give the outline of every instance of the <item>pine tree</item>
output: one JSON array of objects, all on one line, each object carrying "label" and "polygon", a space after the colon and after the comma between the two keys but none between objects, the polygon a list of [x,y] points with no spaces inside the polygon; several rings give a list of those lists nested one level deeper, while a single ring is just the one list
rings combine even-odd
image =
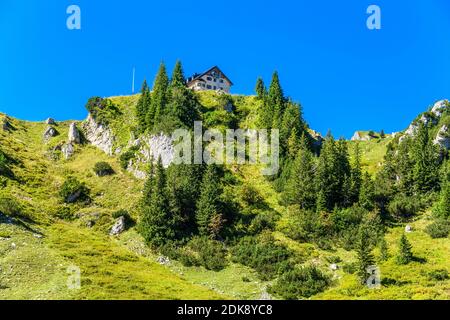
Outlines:
[{"label": "pine tree", "polygon": [[217,237],[220,230],[214,230],[214,223],[222,217],[222,203],[220,198],[222,191],[221,180],[219,175],[217,166],[213,165],[209,165],[203,177],[200,197],[197,203],[196,219],[199,232],[201,236],[206,236],[214,238]]},{"label": "pine tree", "polygon": [[281,87],[279,79],[278,72],[275,71],[273,74],[271,83],[269,88],[268,97],[268,103],[272,112],[272,128],[280,128],[285,108],[285,99],[283,91]]},{"label": "pine tree", "polygon": [[379,261],[385,261],[389,258],[389,254],[388,247],[387,243],[384,237],[383,237],[380,242],[379,244],[380,250],[380,254]]},{"label": "pine tree", "polygon": [[366,172],[365,172],[363,176],[359,195],[359,205],[369,211],[372,211],[375,207],[375,185],[370,175]]},{"label": "pine tree", "polygon": [[429,129],[421,121],[415,137],[413,143],[412,157],[414,161],[413,173],[414,187],[416,193],[424,193],[435,190],[438,185],[438,170],[437,151],[429,136]]},{"label": "pine tree", "polygon": [[335,198],[334,192],[336,181],[334,174],[334,168],[336,153],[336,143],[334,139],[331,134],[328,134],[323,144],[321,152],[318,160],[315,178],[316,192],[318,194],[317,201],[317,211],[331,210],[334,208],[335,202],[334,198]]},{"label": "pine tree", "polygon": [[267,95],[267,91],[264,83],[262,78],[259,77],[257,80],[256,87],[255,89],[258,99],[262,100],[265,99],[266,95]]},{"label": "pine tree", "polygon": [[362,182],[362,174],[361,157],[361,153],[359,144],[358,143],[355,145],[353,161],[351,168],[351,174],[349,194],[349,204],[353,204],[359,200],[360,191]]},{"label": "pine tree", "polygon": [[147,125],[151,127],[160,120],[165,111],[165,109],[167,102],[167,98],[169,83],[169,81],[164,63],[162,62],[160,65],[157,75],[154,82],[152,96],[151,105],[147,114]]},{"label": "pine tree", "polygon": [[413,259],[412,247],[410,243],[406,237],[404,233],[399,242],[399,252],[397,256],[397,263],[400,264],[406,264],[410,263]]},{"label": "pine tree", "polygon": [[306,136],[303,135],[300,142],[299,150],[293,164],[290,177],[287,182],[283,196],[287,204],[296,204],[305,209],[314,209],[316,204],[316,198],[314,178],[315,165],[313,156],[308,147],[308,142]]},{"label": "pine tree", "polygon": [[280,138],[281,156],[288,154],[288,145],[289,139],[296,139],[298,142],[305,131],[305,125],[301,113],[301,106],[297,104],[292,103],[288,103],[285,111],[283,117],[281,125],[279,128],[280,130]]},{"label": "pine tree", "polygon": [[442,219],[450,219],[450,181],[446,181],[442,184],[439,201],[436,206],[436,208],[434,211],[435,216]]},{"label": "pine tree", "polygon": [[185,79],[182,64],[179,60],[177,61],[172,74],[171,83],[171,87],[182,87],[184,88],[186,84],[186,80]]},{"label": "pine tree", "polygon": [[382,129],[380,133],[380,136],[383,140],[386,136],[386,135],[383,129]]},{"label": "pine tree", "polygon": [[356,247],[357,257],[358,261],[357,262],[357,274],[362,284],[366,283],[369,277],[368,268],[374,264],[374,257],[372,253],[372,248],[369,239],[369,234],[365,228],[361,228],[358,239]]},{"label": "pine tree", "polygon": [[151,96],[149,88],[146,80],[144,80],[141,90],[141,95],[136,106],[136,115],[138,122],[138,129],[140,133],[144,132],[147,127],[147,121],[146,116],[149,111],[149,110],[151,103]]},{"label": "pine tree", "polygon": [[[161,158],[159,158],[155,171],[154,177],[150,176],[145,188],[146,188],[145,192],[150,193],[150,198],[142,201],[141,210],[141,219],[138,228],[145,241],[152,247],[159,247],[165,244],[169,240],[174,239],[173,220],[170,213],[166,190],[166,181],[165,170],[162,164]],[[143,194],[146,198],[148,194]]]}]

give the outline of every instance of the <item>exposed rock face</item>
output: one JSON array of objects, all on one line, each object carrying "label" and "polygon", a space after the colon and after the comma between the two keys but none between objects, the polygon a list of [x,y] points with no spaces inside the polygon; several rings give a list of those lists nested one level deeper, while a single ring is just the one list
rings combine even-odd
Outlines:
[{"label": "exposed rock face", "polygon": [[445,126],[442,126],[437,135],[434,141],[435,146],[436,145],[439,145],[440,147],[445,149],[450,150],[450,131],[448,126],[444,125]]},{"label": "exposed rock face", "polygon": [[318,149],[321,148],[322,145],[324,140],[321,134],[313,130],[311,130],[310,134],[313,139],[313,146]]},{"label": "exposed rock face", "polygon": [[124,231],[125,231],[126,227],[126,221],[125,217],[121,216],[122,217],[119,217],[111,229],[110,234],[110,235],[115,236],[113,235],[118,235]]},{"label": "exposed rock face", "polygon": [[449,107],[449,101],[447,100],[442,100],[437,102],[436,102],[431,111],[435,116],[440,117],[444,111],[445,109],[445,108]]},{"label": "exposed rock face", "polygon": [[74,203],[81,197],[82,193],[83,192],[79,190],[67,196],[67,198],[65,199],[67,203]]},{"label": "exposed rock face", "polygon": [[57,130],[54,128],[50,126],[48,127],[47,128],[44,133],[44,138],[45,140],[49,140],[49,139],[58,135],[59,134]]},{"label": "exposed rock face", "polygon": [[65,159],[69,159],[74,153],[74,147],[72,143],[67,143],[69,144],[64,144],[61,148],[61,152],[62,152],[65,158]]},{"label": "exposed rock face", "polygon": [[371,140],[371,139],[370,135],[361,133],[362,132],[356,131],[351,139],[353,141],[367,141]]},{"label": "exposed rock face", "polygon": [[76,128],[76,123],[71,123],[69,129],[68,137],[69,141],[69,143],[80,144],[81,142],[81,136],[79,131],[77,127]]},{"label": "exposed rock face", "polygon": [[163,165],[166,169],[170,165],[173,160],[174,156],[174,149],[173,142],[172,138],[163,134],[159,134],[161,135],[145,136],[136,140],[131,144],[134,146],[140,147],[139,148],[135,159],[130,160],[127,170],[133,174],[136,178],[141,179],[145,179],[147,175],[143,170],[139,170],[140,165],[149,163],[152,159],[156,162],[160,157]]},{"label": "exposed rock face", "polygon": [[46,124],[51,125],[56,125],[56,123],[54,119],[52,118],[48,118],[45,122]]},{"label": "exposed rock face", "polygon": [[86,139],[93,145],[97,147],[109,155],[113,155],[114,136],[111,129],[96,122],[90,114],[86,121],[83,125],[83,129],[85,134]]}]

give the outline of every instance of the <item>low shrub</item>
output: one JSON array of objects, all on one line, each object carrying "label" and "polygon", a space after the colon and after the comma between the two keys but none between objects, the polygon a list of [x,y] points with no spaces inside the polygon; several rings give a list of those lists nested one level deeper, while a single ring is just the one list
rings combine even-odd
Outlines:
[{"label": "low shrub", "polygon": [[276,222],[278,218],[275,212],[270,211],[268,212],[264,212],[256,215],[253,219],[249,227],[249,232],[254,235],[258,234],[266,230],[274,230]]},{"label": "low shrub", "polygon": [[442,219],[437,219],[439,220],[436,220],[431,224],[426,227],[425,232],[429,234],[433,239],[442,238],[447,238],[450,232],[450,221]]},{"label": "low shrub", "polygon": [[0,213],[10,217],[14,217],[21,216],[21,213],[22,209],[18,201],[10,195],[0,195]]},{"label": "low shrub", "polygon": [[276,281],[275,285],[270,288],[269,292],[288,300],[296,300],[302,298],[308,298],[325,290],[331,283],[331,278],[322,272],[315,266],[305,266],[307,267],[295,268],[285,273]]},{"label": "low shrub", "polygon": [[450,279],[449,272],[445,269],[437,269],[439,270],[434,270],[429,272],[428,275],[428,279],[432,281],[444,281]]},{"label": "low shrub", "polygon": [[261,205],[264,201],[262,197],[254,187],[250,185],[243,185],[241,189],[241,192],[240,196],[242,201],[248,206],[256,206]]},{"label": "low shrub", "polygon": [[65,181],[60,190],[60,195],[64,202],[68,204],[78,202],[88,202],[90,199],[89,195],[90,191],[88,187],[84,183],[79,181],[74,177],[70,176]]},{"label": "low shrub", "polygon": [[221,242],[209,239],[205,237],[196,237],[189,242],[187,246],[190,250],[196,253],[198,264],[204,267],[208,270],[219,271],[226,267],[227,263],[227,252],[224,246]]},{"label": "low shrub", "polygon": [[97,122],[104,125],[108,125],[110,119],[114,117],[120,113],[119,109],[114,105],[110,99],[106,99],[99,97],[93,97],[88,100],[86,107],[88,111]]},{"label": "low shrub", "polygon": [[122,169],[126,170],[128,167],[130,160],[134,159],[136,155],[136,153],[139,149],[139,147],[135,146],[133,147],[132,147],[120,155],[119,159],[120,163]]},{"label": "low shrub", "polygon": [[94,169],[93,169],[96,175],[100,177],[106,176],[114,174],[114,171],[109,163],[105,162],[98,162],[94,165]]},{"label": "low shrub", "polygon": [[250,267],[256,270],[261,278],[264,280],[268,280],[272,279],[283,272],[283,271],[292,267],[292,254],[284,245],[277,243],[273,237],[269,234],[263,234],[257,237],[245,237],[240,240],[238,244],[233,247],[231,251],[233,261]]},{"label": "low shrub", "polygon": [[391,215],[396,218],[401,219],[407,219],[417,214],[420,210],[424,209],[424,205],[420,198],[414,197],[408,197],[404,195],[398,195],[389,203],[388,210]]}]

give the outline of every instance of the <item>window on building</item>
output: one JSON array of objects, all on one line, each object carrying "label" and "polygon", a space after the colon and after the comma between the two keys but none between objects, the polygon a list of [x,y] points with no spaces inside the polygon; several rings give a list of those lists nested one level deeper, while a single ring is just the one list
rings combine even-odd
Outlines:
[{"label": "window on building", "polygon": [[207,80],[210,81],[213,79],[211,77],[207,77]]},{"label": "window on building", "polygon": [[214,90],[218,89],[216,88],[218,87],[214,86]]},{"label": "window on building", "polygon": [[212,89],[211,85],[207,85],[207,89]]},{"label": "window on building", "polygon": [[220,79],[220,83],[224,83],[224,80],[222,79]]}]

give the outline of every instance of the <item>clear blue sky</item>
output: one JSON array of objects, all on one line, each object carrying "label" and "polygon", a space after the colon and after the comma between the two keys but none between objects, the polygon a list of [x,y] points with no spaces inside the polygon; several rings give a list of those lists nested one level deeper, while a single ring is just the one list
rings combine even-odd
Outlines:
[{"label": "clear blue sky", "polygon": [[[259,0],[195,1],[154,0],[150,1],[62,0],[55,1],[21,0],[0,0],[0,111],[26,120],[41,120],[49,116],[59,119],[82,119],[87,115],[83,105],[91,95],[106,96],[130,94],[132,67],[136,66],[138,88],[145,77],[152,82],[160,61],[164,60],[171,71],[176,60],[181,58],[187,75],[217,65],[235,82],[234,93],[252,94],[258,75],[269,82],[272,70],[278,70],[285,93],[303,105],[305,117],[312,128],[324,133],[330,128],[335,136],[350,137],[355,130],[374,129],[389,132],[403,130],[413,118],[436,100],[450,97],[450,0],[408,1],[404,0],[312,1],[263,1]],[[69,31],[66,27],[66,8],[71,4],[78,4],[82,11],[82,31]],[[372,32],[366,28],[366,9],[371,4],[380,5],[382,12],[382,30]]]}]

